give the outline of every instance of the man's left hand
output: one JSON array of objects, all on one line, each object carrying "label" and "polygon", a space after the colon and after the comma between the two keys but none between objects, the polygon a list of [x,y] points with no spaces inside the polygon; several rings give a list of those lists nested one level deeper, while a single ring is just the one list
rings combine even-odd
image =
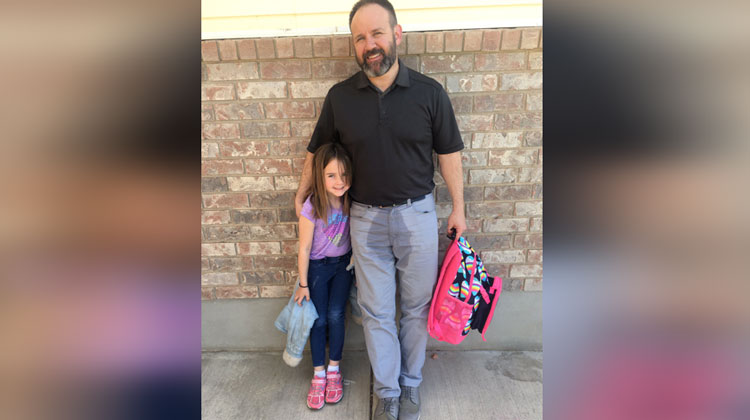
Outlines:
[{"label": "man's left hand", "polygon": [[456,233],[456,238],[460,237],[466,229],[466,222],[464,214],[462,211],[457,211],[454,209],[450,215],[447,222],[447,230],[446,234],[450,234],[452,229],[455,229]]}]

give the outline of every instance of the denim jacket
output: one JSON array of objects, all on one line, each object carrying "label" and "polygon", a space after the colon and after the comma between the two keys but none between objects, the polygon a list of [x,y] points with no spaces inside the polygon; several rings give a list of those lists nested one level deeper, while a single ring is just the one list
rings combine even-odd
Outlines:
[{"label": "denim jacket", "polygon": [[303,299],[302,306],[299,306],[294,300],[294,292],[288,303],[283,309],[277,318],[274,324],[276,328],[287,335],[286,347],[283,353],[283,359],[289,366],[294,367],[300,363],[303,350],[309,337],[310,331],[315,321],[319,317],[315,308],[314,304],[310,301]]}]

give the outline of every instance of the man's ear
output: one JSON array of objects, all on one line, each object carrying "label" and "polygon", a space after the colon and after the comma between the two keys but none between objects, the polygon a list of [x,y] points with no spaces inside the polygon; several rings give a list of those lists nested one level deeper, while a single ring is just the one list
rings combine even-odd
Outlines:
[{"label": "man's ear", "polygon": [[400,45],[402,41],[402,28],[400,24],[395,25],[395,26],[393,30],[396,41],[396,45]]}]

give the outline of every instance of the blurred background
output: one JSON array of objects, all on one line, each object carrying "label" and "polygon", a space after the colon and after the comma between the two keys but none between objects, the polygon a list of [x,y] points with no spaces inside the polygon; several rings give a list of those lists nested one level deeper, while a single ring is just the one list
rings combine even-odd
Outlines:
[{"label": "blurred background", "polygon": [[544,320],[545,419],[750,419],[750,386],[747,355],[750,326],[748,259],[750,255],[750,223],[748,215],[750,76],[750,30],[742,22],[749,12],[746,2],[586,2],[576,1],[545,5],[546,70],[545,79],[546,212]]},{"label": "blurred background", "polygon": [[0,417],[6,419],[197,418],[200,405],[200,252],[199,71],[200,9],[199,2],[73,2],[28,2],[4,5],[0,18],[0,123],[2,127],[0,162],[0,273]]},{"label": "blurred background", "polygon": [[[544,316],[545,417],[557,419],[750,419],[748,267],[750,259],[750,224],[748,220],[750,52],[746,2],[573,2],[545,6],[547,179]],[[200,3],[125,3],[80,1],[8,4],[0,16],[0,125],[2,129],[0,243],[0,417],[19,419],[54,418],[181,418],[198,417],[200,384],[199,115]]]}]

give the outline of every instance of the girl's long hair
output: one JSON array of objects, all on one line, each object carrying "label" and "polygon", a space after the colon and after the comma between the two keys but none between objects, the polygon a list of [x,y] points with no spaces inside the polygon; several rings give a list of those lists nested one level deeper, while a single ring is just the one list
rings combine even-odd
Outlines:
[{"label": "girl's long hair", "polygon": [[[339,162],[343,176],[350,187],[352,183],[352,165],[350,157],[342,146],[337,143],[328,143],[319,147],[314,154],[312,165],[311,202],[314,210],[315,217],[320,218],[327,225],[330,206],[325,186],[325,176],[324,172],[325,168],[331,161],[336,160]],[[347,191],[342,197],[342,210],[345,215],[349,215],[350,199]]]}]

